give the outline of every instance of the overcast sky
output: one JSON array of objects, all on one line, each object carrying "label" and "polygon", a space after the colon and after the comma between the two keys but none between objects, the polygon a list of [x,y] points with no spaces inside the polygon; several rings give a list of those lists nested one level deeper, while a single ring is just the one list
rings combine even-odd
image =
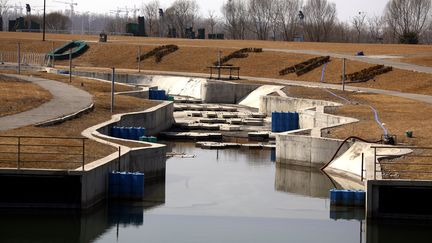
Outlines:
[{"label": "overcast sky", "polygon": [[[365,12],[369,15],[377,15],[381,14],[388,0],[328,0],[336,3],[339,19],[344,20],[348,20],[353,16],[361,12]],[[120,1],[112,0],[73,0],[78,4],[75,8],[75,11],[84,12],[91,11],[89,12],[108,13],[112,10],[114,10],[118,7],[123,8],[127,6],[130,9],[141,6],[143,2],[148,2],[141,0],[118,0]],[[202,15],[206,15],[209,10],[215,10],[220,16],[220,11],[222,4],[227,0],[196,0],[200,6],[200,11]],[[9,0],[9,4],[13,5],[17,4],[23,6],[27,3],[31,4],[35,9],[43,7],[43,0]],[[58,2],[70,2],[70,0],[61,0],[57,1],[51,0],[46,0],[47,4],[49,10],[63,10],[67,7],[68,9],[70,5],[63,4]],[[162,7],[165,8],[169,6],[175,0],[160,0]]]}]

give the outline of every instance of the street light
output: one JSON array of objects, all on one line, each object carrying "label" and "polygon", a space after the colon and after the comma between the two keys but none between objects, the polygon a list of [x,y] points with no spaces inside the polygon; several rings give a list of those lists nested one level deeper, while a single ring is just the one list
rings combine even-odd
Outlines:
[{"label": "street light", "polygon": [[44,0],[43,15],[43,41],[45,41],[45,36],[46,20],[46,0]]}]

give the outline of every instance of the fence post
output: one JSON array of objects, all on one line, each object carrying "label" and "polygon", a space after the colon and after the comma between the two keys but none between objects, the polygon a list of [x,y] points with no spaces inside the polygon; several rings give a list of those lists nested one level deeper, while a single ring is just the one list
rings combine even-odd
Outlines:
[{"label": "fence post", "polygon": [[20,51],[21,45],[18,41],[17,56],[18,61],[17,59],[18,70],[18,74],[22,73],[21,72],[21,55]]},{"label": "fence post", "polygon": [[119,150],[117,151],[119,151],[118,158],[118,172],[122,171],[121,170],[121,146],[119,146]]},{"label": "fence post", "polygon": [[115,99],[114,94],[115,96],[115,69],[116,68],[112,67],[112,75],[111,92],[111,113],[115,112],[114,111],[114,107]]},{"label": "fence post", "polygon": [[21,160],[20,156],[21,150],[21,139],[22,138],[18,137],[18,146],[17,151],[18,149],[17,153],[18,151],[17,165],[17,169],[20,170],[20,161],[21,163],[20,159]]},{"label": "fence post", "polygon": [[72,83],[72,47],[69,52],[69,82]]},{"label": "fence post", "polygon": [[141,72],[141,48],[139,45],[138,50],[138,72]]},{"label": "fence post", "polygon": [[82,171],[85,171],[85,139],[82,139]]},{"label": "fence post", "polygon": [[362,153],[362,158],[361,156],[362,161],[361,166],[361,180],[363,183],[364,179],[364,153]]},{"label": "fence post", "polygon": [[374,180],[376,180],[376,168],[377,162],[376,159],[377,161],[377,156],[376,151],[377,153],[377,149],[375,146],[374,151]]},{"label": "fence post", "polygon": [[51,51],[52,55],[52,68],[55,68],[55,62],[54,47],[54,40],[52,43],[52,53]]},{"label": "fence post", "polygon": [[345,87],[346,75],[346,60],[347,59],[343,58],[343,64],[342,73],[343,71],[342,76],[342,90],[345,91]]}]

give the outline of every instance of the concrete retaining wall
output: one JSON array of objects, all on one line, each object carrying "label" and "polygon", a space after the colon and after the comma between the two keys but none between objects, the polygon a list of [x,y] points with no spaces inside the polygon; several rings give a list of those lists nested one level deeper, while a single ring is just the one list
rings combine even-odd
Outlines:
[{"label": "concrete retaining wall", "polygon": [[108,189],[108,174],[115,170],[137,172],[145,173],[146,180],[150,180],[160,178],[164,178],[166,165],[166,155],[167,149],[165,145],[146,143],[142,144],[151,147],[136,148],[132,149],[103,139],[109,139],[112,141],[119,141],[123,139],[108,137],[111,127],[115,125],[124,126],[143,126],[147,128],[149,135],[158,133],[171,127],[173,120],[173,102],[164,102],[159,105],[142,112],[114,115],[111,120],[88,129],[83,132],[83,135],[95,141],[115,147],[120,149],[120,151],[85,166],[85,171],[82,176],[82,187],[81,208],[89,208],[107,197]]},{"label": "concrete retaining wall", "polygon": [[232,82],[212,81],[208,80],[207,82],[203,83],[201,89],[202,99],[203,103],[215,103],[234,104],[238,103],[251,92],[259,87],[259,85],[242,84],[230,83]]},{"label": "concrete retaining wall", "polygon": [[341,106],[341,104],[333,102],[326,101],[320,100],[316,100],[297,98],[288,97],[270,96],[260,96],[260,104],[259,111],[271,117],[272,112],[296,112],[314,107],[323,106]]},{"label": "concrete retaining wall", "polygon": [[[343,141],[334,139],[316,137],[292,135],[288,134],[280,134],[276,136],[276,161],[279,163],[289,165],[297,165],[313,167],[320,167],[331,159],[339,146],[341,145]],[[338,154],[339,156],[349,149],[350,144],[345,144]]]},{"label": "concrete retaining wall", "polygon": [[173,111],[174,113],[174,107],[172,102],[162,102],[162,103],[143,112],[138,112],[118,115],[114,115],[112,120],[99,128],[98,132],[105,135],[109,135],[112,127],[114,126],[129,127],[146,127],[146,136],[151,136],[156,135],[162,131],[167,130],[171,127],[174,122]]}]

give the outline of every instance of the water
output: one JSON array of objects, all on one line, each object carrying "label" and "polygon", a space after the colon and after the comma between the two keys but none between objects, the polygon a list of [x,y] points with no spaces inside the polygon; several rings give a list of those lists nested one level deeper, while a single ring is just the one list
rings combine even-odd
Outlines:
[{"label": "water", "polygon": [[329,205],[328,190],[335,186],[326,176],[317,171],[303,168],[278,168],[271,160],[271,151],[235,150],[201,150],[188,143],[171,144],[173,151],[197,156],[192,159],[171,158],[167,162],[167,181],[146,186],[146,203],[107,203],[85,214],[68,211],[47,211],[9,210],[0,212],[0,242],[95,242],[99,243],[112,242],[225,242],[321,242],[344,243],[357,242],[429,242],[428,237],[431,227],[427,225],[398,222],[373,222],[363,223],[364,214],[362,210],[331,209]]}]

